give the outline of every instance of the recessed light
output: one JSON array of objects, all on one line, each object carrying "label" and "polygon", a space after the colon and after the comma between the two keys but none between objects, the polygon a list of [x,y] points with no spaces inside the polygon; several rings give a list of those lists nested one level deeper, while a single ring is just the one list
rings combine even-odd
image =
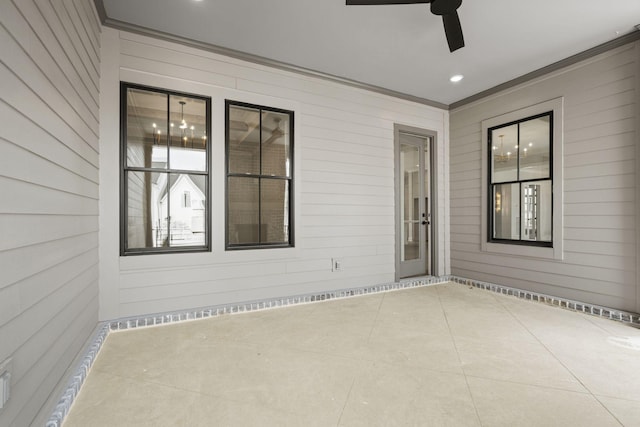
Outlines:
[{"label": "recessed light", "polygon": [[464,78],[464,76],[460,74],[458,74],[451,77],[450,76],[450,81],[454,83],[456,83],[460,81]]}]

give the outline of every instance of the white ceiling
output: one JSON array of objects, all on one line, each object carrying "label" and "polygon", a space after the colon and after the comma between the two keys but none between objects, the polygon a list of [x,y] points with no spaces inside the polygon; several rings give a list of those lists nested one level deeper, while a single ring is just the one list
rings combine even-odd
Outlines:
[{"label": "white ceiling", "polygon": [[[634,31],[640,20],[640,0],[465,0],[458,10],[467,46],[453,53],[448,50],[441,19],[431,14],[428,5],[346,6],[344,0],[97,0],[103,2],[108,25],[118,26],[120,22],[172,34],[184,38],[269,59],[278,62],[376,86],[442,104],[448,105]],[[458,84],[449,83],[449,76],[461,73],[466,77]]]}]

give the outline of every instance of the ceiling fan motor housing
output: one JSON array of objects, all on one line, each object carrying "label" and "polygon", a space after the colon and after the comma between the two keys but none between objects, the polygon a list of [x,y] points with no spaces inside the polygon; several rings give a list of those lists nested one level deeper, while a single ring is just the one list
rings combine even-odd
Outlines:
[{"label": "ceiling fan motor housing", "polygon": [[432,0],[430,8],[432,13],[439,16],[451,14],[455,13],[457,9],[461,6],[462,0]]}]

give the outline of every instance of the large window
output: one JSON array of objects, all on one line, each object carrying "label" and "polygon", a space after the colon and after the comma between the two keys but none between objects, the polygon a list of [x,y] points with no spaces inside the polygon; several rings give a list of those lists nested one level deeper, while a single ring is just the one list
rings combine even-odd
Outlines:
[{"label": "large window", "polygon": [[490,209],[489,240],[496,243],[511,243],[544,246],[552,246],[553,226],[553,199],[552,195],[553,165],[553,111],[545,113],[489,128],[487,137],[490,166],[489,171],[489,190]]},{"label": "large window", "polygon": [[231,101],[226,101],[226,170],[227,174],[226,189],[227,198],[226,209],[226,247],[230,249],[275,247],[286,247],[293,246],[293,171],[293,137],[294,121],[293,112]]},{"label": "large window", "polygon": [[124,83],[121,83],[121,251],[123,255],[132,254],[195,251],[204,251],[210,249],[209,178],[210,150],[209,145],[211,100],[207,98]]}]

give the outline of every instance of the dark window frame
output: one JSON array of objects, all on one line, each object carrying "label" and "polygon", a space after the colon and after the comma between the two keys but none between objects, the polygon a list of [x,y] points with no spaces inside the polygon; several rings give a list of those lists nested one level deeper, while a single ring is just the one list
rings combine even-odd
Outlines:
[{"label": "dark window frame", "polygon": [[[211,143],[211,109],[212,102],[210,97],[190,93],[175,91],[157,87],[143,85],[120,81],[120,160],[120,252],[120,256],[180,253],[211,252],[212,233],[211,220],[212,215],[211,202],[211,158],[212,154]],[[208,138],[206,146],[206,166],[205,171],[197,171],[173,169],[164,169],[127,166],[127,93],[129,89],[143,90],[167,95],[167,127],[170,122],[169,117],[170,113],[169,104],[171,96],[194,98],[205,102],[205,108],[206,134]],[[205,194],[206,198],[205,209],[205,244],[196,246],[133,248],[128,248],[128,186],[127,174],[131,171],[136,172],[165,173],[170,176],[172,174],[183,174],[200,175],[205,177]]]},{"label": "dark window frame", "polygon": [[[553,202],[553,154],[554,142],[553,138],[554,134],[554,110],[548,111],[488,128],[487,133],[488,167],[487,192],[489,203],[487,204],[488,212],[487,218],[488,222],[487,227],[487,242],[493,243],[525,246],[546,247],[553,248],[553,233],[554,229],[553,216],[554,209]],[[522,145],[520,142],[520,124],[532,120],[548,116],[549,118],[549,177],[520,180],[520,148]],[[523,207],[522,198],[522,184],[530,182],[539,182],[542,181],[550,181],[552,190],[551,199],[551,214],[550,218],[551,224],[551,241],[534,241],[522,239],[522,211]],[[518,152],[516,153],[517,165],[517,180],[493,183],[492,178],[493,174],[492,161],[493,144],[492,137],[493,131],[518,124]],[[519,232],[520,239],[516,239],[494,238],[494,220],[496,201],[494,195],[494,186],[499,185],[508,185],[511,184],[518,184],[520,201],[519,206],[520,211]]]},{"label": "dark window frame", "polygon": [[[252,249],[295,248],[295,232],[294,181],[295,183],[294,152],[295,147],[294,138],[294,131],[295,127],[294,123],[295,115],[294,111],[226,99],[225,104],[225,222],[225,249],[230,251]],[[263,179],[286,180],[289,182],[288,206],[288,220],[289,225],[288,242],[284,243],[265,243],[229,244],[229,178],[240,177],[258,179],[260,184]],[[230,149],[230,107],[239,107],[260,110],[260,169],[262,169],[262,112],[265,111],[289,115],[289,145],[290,177],[258,174],[234,173],[229,173]],[[258,220],[258,236],[261,237],[261,220]],[[259,207],[258,218],[260,219],[261,202],[259,199]]]}]

